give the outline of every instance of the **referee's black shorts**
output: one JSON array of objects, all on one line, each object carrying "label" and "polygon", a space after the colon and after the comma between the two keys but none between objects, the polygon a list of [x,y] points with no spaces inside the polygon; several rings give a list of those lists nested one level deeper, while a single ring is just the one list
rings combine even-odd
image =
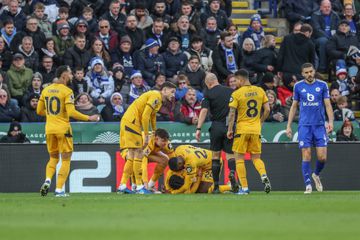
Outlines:
[{"label": "referee's black shorts", "polygon": [[225,123],[221,122],[217,122],[213,121],[211,127],[209,128],[210,136],[210,150],[217,152],[222,150],[227,153],[231,154],[233,153],[232,149],[233,139],[229,140],[227,137],[227,129],[228,129]]}]

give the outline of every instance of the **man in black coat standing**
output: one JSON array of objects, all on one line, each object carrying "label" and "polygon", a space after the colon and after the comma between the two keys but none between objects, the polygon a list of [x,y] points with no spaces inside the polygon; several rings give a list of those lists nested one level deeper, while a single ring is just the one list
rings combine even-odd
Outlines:
[{"label": "man in black coat standing", "polygon": [[227,76],[236,72],[240,67],[242,57],[240,48],[237,44],[233,42],[233,38],[231,34],[227,32],[222,32],[220,36],[221,41],[214,50],[212,57],[213,61],[213,70],[217,75],[220,83],[223,83]]},{"label": "man in black coat standing", "polygon": [[304,24],[301,28],[299,33],[292,33],[286,36],[281,44],[280,49],[278,56],[277,66],[277,70],[282,73],[285,85],[293,80],[295,76],[298,80],[302,78],[301,73],[301,65],[307,62],[311,63],[315,63],[315,46],[310,38],[312,33],[312,27],[308,24]]}]

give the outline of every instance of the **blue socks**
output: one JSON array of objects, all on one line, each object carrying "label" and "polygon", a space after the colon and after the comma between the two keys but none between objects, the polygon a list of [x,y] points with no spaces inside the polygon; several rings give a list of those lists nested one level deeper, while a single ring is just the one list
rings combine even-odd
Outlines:
[{"label": "blue socks", "polygon": [[310,162],[308,161],[302,161],[302,170],[305,186],[310,185],[311,183],[311,175],[312,171],[311,169]]},{"label": "blue socks", "polygon": [[319,175],[323,168],[324,168],[325,164],[325,163],[323,160],[322,162],[318,160],[317,160],[316,164],[316,168],[314,173],[317,175]]}]

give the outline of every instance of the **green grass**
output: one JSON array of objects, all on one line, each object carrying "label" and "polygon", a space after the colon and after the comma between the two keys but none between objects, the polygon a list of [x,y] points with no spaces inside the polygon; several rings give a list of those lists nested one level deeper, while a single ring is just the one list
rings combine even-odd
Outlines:
[{"label": "green grass", "polygon": [[61,239],[67,240],[76,239],[97,240],[118,239],[168,239],[215,239],[219,240],[236,239],[263,239],[290,240],[297,239],[335,239],[340,240],[359,239],[360,233],[360,192],[328,192],[305,195],[301,192],[273,192],[268,195],[258,192],[245,196],[237,196],[228,194],[216,195],[128,195],[104,194],[73,194],[68,198],[56,198],[51,195],[43,198],[36,194],[0,194],[0,239],[4,240]]}]

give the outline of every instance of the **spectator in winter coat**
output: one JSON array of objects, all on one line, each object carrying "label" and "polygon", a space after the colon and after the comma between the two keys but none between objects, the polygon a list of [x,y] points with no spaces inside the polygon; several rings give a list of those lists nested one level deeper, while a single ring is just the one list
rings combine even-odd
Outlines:
[{"label": "spectator in winter coat", "polygon": [[6,71],[8,70],[11,64],[12,60],[12,52],[6,48],[5,41],[1,35],[0,40],[0,60],[2,64],[1,65],[1,70]]},{"label": "spectator in winter coat", "polygon": [[221,10],[220,7],[220,0],[209,0],[208,3],[209,5],[205,7],[205,11],[201,14],[201,20],[203,27],[205,27],[207,19],[212,16],[216,18],[218,28],[222,31],[226,29],[230,23],[230,22],[225,12],[226,11]]},{"label": "spectator in winter coat", "polygon": [[120,93],[123,87],[123,86],[127,84],[129,79],[128,78],[127,79],[125,75],[123,66],[119,64],[115,64],[117,65],[114,65],[113,70],[112,68],[114,83],[114,92],[116,92]]},{"label": "spectator in winter coat", "polygon": [[[172,17],[166,13],[166,5],[165,0],[156,0],[154,4],[154,7],[150,16],[154,22],[157,20],[161,19],[164,24],[164,28],[167,29],[169,29],[171,21],[172,21]],[[152,36],[146,36],[146,38],[151,38],[149,37],[155,38]]]},{"label": "spectator in winter coat", "polygon": [[154,19],[152,26],[148,27],[149,28],[144,29],[145,37],[147,39],[151,38],[155,39],[158,43],[160,47],[159,50],[160,53],[164,52],[166,50],[166,46],[168,39],[168,35],[167,31],[164,30],[165,26],[165,25],[164,21],[160,18],[156,18],[158,19]]},{"label": "spectator in winter coat", "polygon": [[29,36],[32,37],[35,50],[36,51],[40,51],[41,49],[44,45],[46,38],[43,32],[42,33],[40,29],[38,26],[38,21],[37,19],[33,17],[29,17],[26,22],[26,28],[22,31],[21,32],[19,28],[18,31],[11,42],[10,46],[12,51],[16,52],[18,50],[18,46],[20,45],[22,40],[25,36]]},{"label": "spectator in winter coat", "polygon": [[257,82],[257,74],[254,68],[254,64],[253,64],[256,59],[254,58],[256,57],[255,55],[256,53],[254,41],[250,38],[245,38],[242,45],[242,55],[241,68],[242,68],[246,69],[249,73],[249,77],[250,81],[252,84],[256,84]]},{"label": "spectator in winter coat", "polygon": [[126,108],[135,100],[139,97],[144,93],[150,90],[150,86],[145,85],[143,78],[140,71],[134,70],[132,75],[131,76],[131,83],[124,86],[122,88],[121,92],[120,92],[123,97],[123,103]]},{"label": "spectator in winter coat", "polygon": [[15,28],[19,31],[20,31],[24,28],[26,21],[26,15],[22,10],[22,9],[19,5],[19,1],[15,0],[11,0],[5,8],[0,16],[0,22],[3,23],[8,19],[11,19],[14,23]]},{"label": "spectator in winter coat", "polygon": [[39,55],[35,50],[33,46],[33,39],[29,36],[25,36],[22,41],[22,43],[23,44],[19,45],[18,50],[19,53],[24,55],[25,59],[25,66],[33,70],[33,71],[37,71],[39,66]]},{"label": "spectator in winter coat", "polygon": [[138,23],[137,27],[141,29],[144,29],[152,25],[153,21],[153,20],[150,16],[149,12],[146,8],[145,4],[141,3],[143,2],[138,2],[136,5],[135,9],[132,10],[131,9],[130,14],[136,16]]},{"label": "spectator in winter coat", "polygon": [[74,37],[74,39],[76,35],[84,35],[85,37],[85,49],[87,50],[89,49],[94,35],[89,31],[89,27],[87,21],[81,18],[79,18],[74,24],[72,34]]},{"label": "spectator in winter coat", "polygon": [[116,64],[120,64],[124,69],[124,73],[126,78],[129,79],[134,69],[134,65],[135,63],[134,59],[132,55],[132,51],[133,47],[132,46],[132,42],[129,36],[123,36],[122,38],[121,36],[120,44],[118,48],[111,52],[111,58],[113,66]]},{"label": "spectator in winter coat", "polygon": [[58,21],[56,25],[56,34],[52,36],[55,43],[55,52],[62,58],[66,50],[74,46],[74,40],[70,32],[70,27],[67,21],[64,20]]},{"label": "spectator in winter coat", "polygon": [[110,100],[110,102],[102,109],[101,114],[102,117],[105,122],[120,122],[126,110],[126,109],[123,103],[123,98],[121,94],[117,92],[114,92],[111,97]]},{"label": "spectator in winter coat", "polygon": [[340,96],[337,101],[337,108],[334,112],[334,120],[337,121],[343,121],[348,120],[352,121],[356,119],[355,118],[354,114],[351,110],[347,108],[348,106],[348,100],[346,96]]},{"label": "spectator in winter coat", "polygon": [[359,16],[358,14],[355,14],[355,11],[352,4],[344,4],[344,11],[342,15],[338,15],[340,16],[340,19],[347,20],[349,23],[350,28],[350,32],[357,36],[359,39],[360,35],[360,31]]},{"label": "spectator in winter coat", "polygon": [[350,47],[351,46],[360,47],[360,45],[358,41],[358,39],[354,34],[350,32],[350,28],[349,23],[347,20],[342,20],[339,25],[338,29],[335,34],[331,36],[329,40],[327,41],[326,50],[328,58],[328,60],[332,62],[334,65],[339,59],[346,60],[347,62],[346,66],[354,65],[354,62],[350,63],[347,59],[347,53]]},{"label": "spectator in winter coat", "polygon": [[11,122],[10,125],[8,132],[8,134],[0,139],[0,143],[30,143],[30,141],[22,131],[22,128],[19,122]]},{"label": "spectator in winter coat", "polygon": [[355,136],[354,132],[354,128],[350,120],[345,120],[341,128],[337,133],[336,140],[338,142],[346,142],[359,141],[359,139]]},{"label": "spectator in winter coat", "polygon": [[76,67],[74,71],[74,77],[71,83],[71,87],[73,91],[74,95],[74,96],[78,96],[79,94],[86,93],[90,93],[91,90],[89,86],[88,85],[87,81],[84,76],[85,76],[84,69],[80,67]]},{"label": "spectator in winter coat", "polygon": [[188,88],[188,89],[185,96],[181,101],[177,102],[175,109],[175,121],[185,123],[191,125],[196,125],[198,121],[198,119],[201,109],[201,102],[197,101],[196,96],[196,90],[192,88]]},{"label": "spectator in winter coat", "polygon": [[16,99],[20,106],[22,103],[22,98],[28,87],[30,86],[32,77],[33,77],[33,71],[25,66],[25,60],[23,55],[19,53],[15,53],[13,57],[13,61],[11,66],[9,70],[7,72],[9,86],[9,90],[11,94],[11,97]]},{"label": "spectator in winter coat", "polygon": [[46,55],[44,55],[42,60],[42,64],[39,68],[39,71],[40,73],[43,77],[43,81],[42,83],[44,88],[44,85],[47,85],[52,82],[55,77],[55,73],[56,69],[54,65],[54,62],[52,58]]},{"label": "spectator in winter coat", "polygon": [[91,96],[88,93],[84,92],[76,96],[75,103],[75,109],[81,113],[89,116],[97,114],[98,116],[99,114],[99,110],[93,105]]},{"label": "spectator in winter coat", "polygon": [[184,70],[185,75],[187,76],[190,82],[190,86],[195,89],[201,91],[199,92],[203,92],[203,91],[206,86],[204,81],[205,79],[205,71],[201,68],[200,61],[200,60],[197,55],[192,55],[194,56],[191,56],[187,65],[185,69]]},{"label": "spectator in winter coat", "polygon": [[221,35],[221,41],[219,45],[215,48],[213,53],[212,58],[214,64],[213,67],[213,71],[216,73],[219,80],[219,83],[223,83],[228,75],[236,72],[240,68],[241,60],[242,60],[241,51],[238,45],[233,43],[233,36],[227,32],[222,32]]},{"label": "spectator in winter coat", "polygon": [[0,122],[11,122],[15,120],[20,120],[20,110],[18,106],[12,101],[10,101],[10,95],[8,91],[4,89],[0,89]]},{"label": "spectator in winter coat", "polygon": [[26,102],[22,108],[21,109],[21,122],[45,122],[45,117],[43,116],[38,115],[36,111],[40,95],[36,93],[33,93],[28,97]]},{"label": "spectator in winter coat", "polygon": [[35,72],[33,75],[31,82],[31,84],[26,91],[22,99],[23,105],[24,107],[29,100],[30,95],[37,94],[40,96],[43,89],[42,86],[43,79],[42,75],[39,72]]},{"label": "spectator in winter coat", "polygon": [[270,113],[268,117],[265,121],[268,122],[282,122],[286,120],[286,117],[284,113],[281,105],[280,102],[277,101],[277,97],[275,92],[272,90],[268,90],[267,89],[266,94],[269,100],[270,109]]},{"label": "spectator in winter coat", "polygon": [[338,89],[342,97],[343,96],[349,96],[351,93],[351,87],[350,85],[351,81],[348,77],[345,61],[343,60],[338,60],[336,64],[336,81],[333,82],[331,86],[331,89]]},{"label": "spectator in winter coat", "polygon": [[328,64],[327,60],[326,45],[331,36],[335,33],[338,28],[338,25],[340,21],[339,16],[332,10],[331,6],[331,2],[328,0],[322,0],[320,7],[320,10],[313,13],[311,19],[311,24],[314,30],[313,38],[314,38],[316,46],[318,51],[319,63],[318,71],[322,73],[327,72],[327,64]]},{"label": "spectator in winter coat", "polygon": [[45,13],[45,6],[43,3],[39,2],[35,4],[33,16],[34,17],[38,20],[39,24],[40,31],[42,31],[45,35],[46,38],[51,38],[52,36],[52,27],[51,23],[48,19],[48,17]]},{"label": "spectator in winter coat", "polygon": [[125,33],[124,27],[126,19],[126,15],[120,12],[121,8],[121,4],[120,1],[112,1],[109,7],[109,11],[108,11],[100,17],[102,18],[100,19],[105,19],[109,21],[110,25],[112,30],[119,34],[119,36],[123,36]]},{"label": "spectator in winter coat", "polygon": [[165,73],[166,69],[165,62],[163,56],[159,54],[159,45],[158,43],[155,39],[151,38],[146,40],[145,44],[145,48],[136,52],[135,52],[134,56],[136,56],[136,69],[140,70],[145,81],[151,88],[155,85],[155,81],[156,75],[160,72]]},{"label": "spectator in winter coat", "polygon": [[174,22],[178,22],[176,21],[182,16],[187,16],[190,24],[190,27],[198,32],[202,29],[202,25],[200,17],[200,12],[195,9],[192,2],[187,0],[183,0],[181,3],[181,7],[179,12],[175,15],[174,20]]},{"label": "spectator in winter coat", "polygon": [[201,66],[206,72],[208,72],[212,69],[213,63],[212,57],[213,51],[210,49],[204,46],[204,43],[202,38],[198,35],[194,35],[191,40],[190,43],[190,48],[185,52],[183,52],[187,55],[188,59],[193,55],[194,55],[198,56],[200,60]]},{"label": "spectator in winter coat", "polygon": [[44,56],[48,56],[52,58],[56,66],[60,66],[62,63],[62,59],[56,52],[55,45],[55,41],[51,38],[47,38],[45,42],[44,48],[41,48],[41,52],[37,53],[39,54],[39,59],[42,60]]},{"label": "spectator in winter coat", "polygon": [[170,15],[171,16],[175,16],[178,11],[180,8],[181,4],[181,0],[166,0],[166,14]]},{"label": "spectator in winter coat", "polygon": [[104,43],[106,50],[110,52],[117,48],[118,44],[118,34],[110,29],[110,24],[108,20],[104,19],[103,19],[99,21],[98,26],[99,31],[96,34],[97,37]]},{"label": "spectator in winter coat", "polygon": [[79,67],[86,68],[87,67],[91,57],[90,52],[87,51],[85,47],[86,45],[86,39],[85,35],[81,34],[82,35],[76,35],[75,38],[75,45],[72,47],[66,50],[63,57],[64,63],[66,65],[70,66],[71,69],[76,69],[74,68]]},{"label": "spectator in winter coat", "polygon": [[87,72],[85,77],[87,84],[90,89],[90,94],[93,99],[93,101],[96,106],[101,104],[105,104],[106,101],[109,101],[111,96],[114,91],[114,82],[112,76],[108,73],[101,58],[95,57],[90,61],[90,65],[91,69]]},{"label": "spectator in winter coat", "polygon": [[194,27],[190,26],[189,19],[187,16],[181,16],[177,21],[176,23],[177,24],[172,27],[172,31],[170,33],[170,38],[176,37],[177,38],[180,40],[180,47],[182,51],[186,51],[190,46],[190,41],[195,32],[196,31]]},{"label": "spectator in winter coat", "polygon": [[129,15],[126,20],[125,30],[126,36],[127,34],[130,38],[132,43],[133,49],[140,49],[144,43],[145,41],[145,36],[143,30],[138,27],[138,22],[135,16],[133,15]]},{"label": "spectator in winter coat", "polygon": [[213,17],[209,17],[206,22],[206,28],[201,30],[201,35],[204,40],[205,46],[211,49],[214,49],[218,44],[220,40],[220,34],[221,32],[217,27],[216,19]]},{"label": "spectator in winter coat", "polygon": [[167,79],[173,82],[175,82],[176,76],[180,70],[184,68],[186,65],[188,60],[186,55],[180,51],[180,40],[176,37],[171,37],[169,40],[168,48],[167,49],[162,55],[164,59],[166,68],[165,66],[166,71],[165,72]]},{"label": "spectator in winter coat", "polygon": [[243,34],[242,39],[250,38],[254,41],[255,47],[256,50],[260,49],[263,46],[261,44],[264,37],[265,37],[265,33],[262,27],[261,19],[260,15],[256,14],[251,17],[251,19],[250,24],[248,28]]},{"label": "spectator in winter coat", "polygon": [[277,71],[282,72],[283,82],[287,87],[293,80],[295,76],[298,80],[302,79],[301,72],[301,65],[308,62],[315,64],[315,46],[310,38],[312,33],[312,27],[307,24],[303,24],[300,29],[300,33],[293,33],[285,36],[281,44],[277,62]]},{"label": "spectator in winter coat", "polygon": [[94,34],[98,29],[98,25],[96,17],[94,16],[94,12],[92,8],[90,7],[85,7],[82,11],[82,16],[81,14],[80,19],[84,19],[87,22],[89,33]]},{"label": "spectator in winter coat", "polygon": [[276,44],[275,37],[272,35],[265,35],[263,43],[263,48],[262,48],[255,52],[253,67],[253,68],[257,74],[261,76],[267,72],[270,72],[275,73],[276,71],[275,66],[276,68],[277,60]]},{"label": "spectator in winter coat", "polygon": [[16,34],[17,32],[17,30],[12,19],[8,19],[3,22],[3,27],[2,27],[0,32],[2,37],[3,38],[5,43],[4,47],[7,49],[10,49],[11,42]]}]

